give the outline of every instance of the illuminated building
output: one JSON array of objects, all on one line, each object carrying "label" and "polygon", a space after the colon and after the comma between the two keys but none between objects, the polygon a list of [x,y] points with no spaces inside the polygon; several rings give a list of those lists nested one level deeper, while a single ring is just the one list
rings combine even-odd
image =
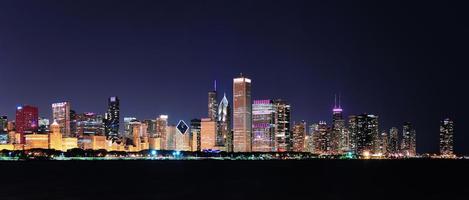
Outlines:
[{"label": "illuminated building", "polygon": [[251,80],[245,77],[241,74],[239,78],[234,78],[233,83],[233,131],[234,129],[233,138],[233,152],[251,152],[252,122],[252,113],[251,90]]},{"label": "illuminated building", "polygon": [[454,154],[453,147],[454,127],[454,122],[448,118],[447,118],[440,122],[440,154],[446,156],[450,156]]},{"label": "illuminated building", "polygon": [[137,121],[139,121],[134,117],[124,117],[124,137],[128,137],[128,138],[132,137],[132,132],[131,123]]},{"label": "illuminated building", "polygon": [[388,149],[387,148],[389,154],[399,154],[400,150],[399,135],[398,130],[396,127],[392,127],[390,130],[389,138]]},{"label": "illuminated building", "polygon": [[94,150],[107,149],[107,143],[106,136],[100,136],[92,135],[90,136],[83,136],[78,142],[78,146],[83,149],[89,149]]},{"label": "illuminated building", "polygon": [[57,150],[62,151],[63,148],[62,143],[62,135],[60,131],[60,126],[55,120],[51,125],[50,127],[51,131],[49,134],[49,149],[53,149]]},{"label": "illuminated building", "polygon": [[254,100],[252,107],[252,117],[253,123],[252,131],[253,135],[252,140],[252,151],[257,152],[270,152],[274,150],[275,128],[275,107],[272,100]]},{"label": "illuminated building", "polygon": [[379,133],[378,128],[378,116],[374,115],[362,114],[360,115],[353,115],[349,117],[349,121],[350,133],[352,137],[351,142],[353,142],[351,146],[354,151],[359,155],[363,155],[364,152],[372,153],[375,149],[374,148],[375,140]]},{"label": "illuminated building", "polygon": [[335,104],[333,110],[332,109],[333,115],[332,124],[331,139],[330,144],[331,142],[331,150],[333,154],[340,154],[340,153],[349,151],[350,149],[349,145],[350,141],[348,131],[346,131],[345,125],[345,121],[342,114],[343,110],[341,107],[340,101],[340,97],[337,105],[337,100],[335,100]]},{"label": "illuminated building", "polygon": [[75,137],[69,137],[65,138],[62,138],[62,151],[66,151],[72,149],[78,148],[78,139]]},{"label": "illuminated building", "polygon": [[25,135],[24,136],[25,140],[25,144],[24,148],[25,150],[34,149],[48,149],[49,147],[49,138],[47,134],[27,134]]},{"label": "illuminated building", "polygon": [[8,125],[8,121],[7,116],[0,116],[0,144],[8,144],[9,142],[9,138],[7,126]]},{"label": "illuminated building", "polygon": [[120,109],[120,101],[118,97],[110,97],[108,100],[108,108],[105,117],[104,122],[105,134],[108,140],[114,141],[118,140],[119,135],[119,129]]},{"label": "illuminated building", "polygon": [[65,137],[69,137],[71,136],[71,132],[70,125],[71,121],[70,117],[71,117],[70,113],[70,109],[71,107],[70,102],[59,102],[61,103],[56,103],[52,104],[52,110],[53,120],[57,121],[57,122],[60,126],[61,131],[59,132],[63,133],[64,138]]},{"label": "illuminated building", "polygon": [[75,135],[79,137],[86,135],[104,135],[104,131],[103,116],[101,115],[96,115],[95,113],[87,112],[85,113],[76,115],[76,131]]},{"label": "illuminated building", "polygon": [[190,143],[191,149],[191,151],[201,151],[201,120],[199,119],[192,119],[190,124],[191,128],[190,128],[192,139]]},{"label": "illuminated building", "polygon": [[143,133],[141,132],[142,130],[142,124],[140,122],[136,121],[135,122],[131,122],[132,132],[132,141],[133,145],[137,150],[137,152],[140,148],[141,141],[141,137]]},{"label": "illuminated building", "polygon": [[231,128],[231,108],[225,94],[224,95],[224,96],[218,107],[218,127],[217,132],[218,130],[217,139],[217,145],[220,146],[224,145],[227,152],[232,152],[233,150],[233,136]]},{"label": "illuminated building", "polygon": [[70,110],[70,137],[77,137],[76,132],[77,134],[77,114],[74,110]]},{"label": "illuminated building", "polygon": [[149,138],[155,137],[156,135],[157,126],[156,124],[156,120],[152,120],[148,119],[146,120],[143,121],[143,122],[146,126],[147,127],[147,131]]},{"label": "illuminated building", "polygon": [[20,134],[20,143],[24,145],[24,135],[26,134],[37,133],[38,127],[38,108],[33,106],[26,105],[24,106],[18,106],[16,112],[16,125],[15,123],[16,132]]},{"label": "illuminated building", "polygon": [[202,150],[211,149],[217,149],[215,148],[216,144],[216,121],[213,121],[209,118],[205,118],[201,119],[201,134],[200,132],[201,138],[201,148]]},{"label": "illuminated building", "polygon": [[[181,120],[177,126],[176,127],[177,130],[175,134],[175,149],[179,151],[190,151],[190,138],[191,140],[190,135],[187,124]],[[177,127],[179,126],[183,126],[188,129],[182,130],[181,130]],[[185,131],[186,132],[181,132],[181,131]]]},{"label": "illuminated building", "polygon": [[38,125],[39,123],[38,133],[45,134],[50,132],[49,127],[50,123],[49,119],[45,118],[39,118]]},{"label": "illuminated building", "polygon": [[170,126],[167,126],[166,144],[165,150],[176,150],[176,138],[177,130],[176,126],[172,125],[168,125]]},{"label": "illuminated building", "polygon": [[217,107],[218,109],[217,100],[217,95],[216,82],[215,80],[214,87],[214,91],[210,91],[208,94],[208,114],[209,118],[213,121],[216,121],[217,117]]},{"label": "illuminated building", "polygon": [[275,144],[275,149],[273,150],[281,152],[290,151],[291,147],[291,130],[290,123],[291,115],[290,117],[291,110],[290,103],[289,105],[286,101],[278,99],[280,100],[274,100],[275,110]]},{"label": "illuminated building", "polygon": [[7,128],[8,131],[15,131],[16,130],[15,126],[15,122],[13,121],[8,121]]},{"label": "illuminated building", "polygon": [[314,141],[317,139],[315,133],[319,133],[317,131],[319,125],[315,123],[309,126],[309,130],[305,138],[305,152],[315,153],[315,148],[314,143],[315,145]]},{"label": "illuminated building", "polygon": [[293,148],[291,149],[295,152],[303,152],[304,150],[305,143],[306,129],[306,122],[304,121],[299,122],[301,123],[295,123],[293,127],[292,134]]},{"label": "illuminated building", "polygon": [[161,138],[149,138],[149,149],[156,150],[161,150]]},{"label": "illuminated building", "polygon": [[388,153],[387,147],[388,147],[389,140],[388,139],[388,134],[384,131],[379,135],[378,144],[379,144],[377,149],[375,149],[375,153],[384,155]]},{"label": "illuminated building", "polygon": [[161,138],[161,144],[160,142],[161,148],[162,149],[167,149],[167,143],[166,145],[167,135],[168,117],[167,115],[160,115],[156,120],[156,138]]},{"label": "illuminated building", "polygon": [[0,133],[7,133],[8,131],[8,120],[7,116],[0,116]]},{"label": "illuminated building", "polygon": [[411,157],[416,156],[416,132],[413,126],[410,122],[405,122],[403,126],[403,136],[401,144],[401,151],[404,156]]},{"label": "illuminated building", "polygon": [[312,135],[313,139],[314,153],[317,154],[329,154],[330,150],[329,140],[329,134],[330,130],[325,121],[320,121],[319,124],[313,126],[313,131]]}]

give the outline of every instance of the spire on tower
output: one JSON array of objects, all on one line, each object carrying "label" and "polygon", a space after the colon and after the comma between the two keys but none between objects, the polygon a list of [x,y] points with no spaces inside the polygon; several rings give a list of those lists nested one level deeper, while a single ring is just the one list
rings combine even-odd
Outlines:
[{"label": "spire on tower", "polygon": [[215,78],[214,83],[214,91],[217,91],[217,80]]}]

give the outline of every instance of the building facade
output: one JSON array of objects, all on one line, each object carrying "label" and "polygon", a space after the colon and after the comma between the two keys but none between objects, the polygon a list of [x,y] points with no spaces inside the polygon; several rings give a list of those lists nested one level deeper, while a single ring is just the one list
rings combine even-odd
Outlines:
[{"label": "building facade", "polygon": [[233,80],[233,148],[234,152],[251,152],[252,150],[251,144],[252,132],[252,112],[251,89],[251,80],[241,75],[241,76]]},{"label": "building facade", "polygon": [[254,100],[252,107],[252,117],[253,123],[252,131],[253,135],[252,140],[252,151],[257,152],[269,152],[274,151],[275,147],[275,106],[272,100]]},{"label": "building facade", "polygon": [[25,135],[28,134],[37,133],[38,127],[38,108],[33,106],[27,105],[23,106],[21,106],[17,107],[16,112],[16,125],[15,123],[16,132],[20,134],[20,143],[23,144],[25,143]]},{"label": "building facade", "polygon": [[275,142],[274,147],[275,145],[275,151],[281,152],[290,151],[292,146],[291,137],[291,108],[290,104],[283,100],[278,99],[274,101],[275,109]]},{"label": "building facade", "polygon": [[442,120],[440,124],[440,150],[440,154],[444,156],[450,156],[454,154],[453,146],[454,132],[454,123],[451,119],[447,118],[443,120]]},{"label": "building facade", "polygon": [[71,130],[70,126],[71,120],[71,116],[70,109],[71,111],[71,106],[70,102],[58,102],[60,103],[56,103],[52,104],[52,108],[53,120],[54,120],[60,125],[61,133],[66,137],[71,137]]},{"label": "building facade", "polygon": [[119,131],[120,111],[120,102],[119,98],[114,96],[115,97],[110,97],[108,100],[108,106],[104,121],[105,135],[108,140],[115,141],[119,139]]}]

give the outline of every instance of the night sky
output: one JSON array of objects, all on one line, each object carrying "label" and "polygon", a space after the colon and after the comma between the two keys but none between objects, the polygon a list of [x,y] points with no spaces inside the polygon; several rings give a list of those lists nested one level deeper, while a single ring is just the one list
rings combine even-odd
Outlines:
[{"label": "night sky", "polygon": [[466,104],[468,105],[466,75],[469,30],[467,6],[442,1],[436,3],[428,2],[390,1],[386,3],[346,1],[183,1],[16,1],[0,1],[0,79],[1,83],[0,112],[13,119],[16,105],[27,104],[38,106],[41,116],[51,117],[51,103],[67,100],[71,101],[73,111],[105,113],[106,97],[116,95],[121,98],[121,119],[125,116],[134,116],[140,119],[155,118],[160,114],[168,114],[172,124],[181,119],[188,120],[207,116],[207,92],[213,88],[213,80],[217,80],[220,99],[225,91],[232,103],[232,78],[242,72],[253,80],[253,99],[283,98],[291,103],[293,120],[306,120],[310,123],[322,120],[331,121],[335,94],[341,94],[345,116],[363,113],[377,114],[380,118],[380,131],[396,126],[402,131],[403,121],[414,122],[417,132],[417,151],[421,152],[438,152],[439,121],[447,116],[455,120],[455,149],[457,153],[469,154],[468,118]]}]

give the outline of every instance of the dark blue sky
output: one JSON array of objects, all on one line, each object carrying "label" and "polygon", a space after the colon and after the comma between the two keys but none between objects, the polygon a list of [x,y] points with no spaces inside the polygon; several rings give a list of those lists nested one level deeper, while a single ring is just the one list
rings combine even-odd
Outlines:
[{"label": "dark blue sky", "polygon": [[413,122],[417,128],[418,152],[436,152],[438,148],[439,120],[445,117],[455,118],[456,126],[456,152],[469,154],[468,119],[466,115],[467,87],[464,83],[469,31],[465,6],[444,2],[433,3],[428,1],[417,2],[393,1],[386,3],[346,1],[153,1],[23,1],[0,1],[0,78],[1,82],[0,113],[13,118],[16,104],[30,104],[39,106],[41,116],[51,116],[50,103],[70,99],[73,109],[79,112],[91,111],[101,113],[106,110],[106,98],[114,94],[121,98],[121,117],[155,118],[158,114],[169,114],[172,123],[180,120],[207,116],[207,91],[212,89],[214,79],[218,80],[220,93],[226,92],[231,100],[232,78],[241,72],[253,79],[253,99],[284,98],[292,104],[293,120],[330,121],[334,94],[341,93],[345,114],[373,113],[380,116],[380,130],[387,130],[394,125],[402,129],[403,121]]}]

